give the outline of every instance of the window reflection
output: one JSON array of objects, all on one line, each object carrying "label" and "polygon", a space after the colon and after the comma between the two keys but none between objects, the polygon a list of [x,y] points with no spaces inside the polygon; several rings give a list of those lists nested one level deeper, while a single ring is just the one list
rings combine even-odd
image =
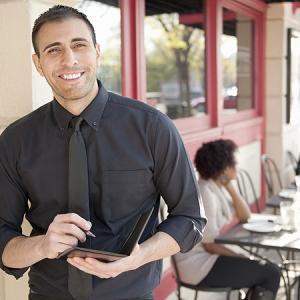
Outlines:
[{"label": "window reflection", "polygon": [[250,17],[245,16],[223,8],[223,32],[221,42],[221,52],[223,71],[223,87],[222,91],[223,97],[223,107],[225,113],[229,113],[246,110],[250,109],[254,107],[253,94],[253,83],[252,79],[253,73],[253,29],[253,22]]},{"label": "window reflection", "polygon": [[[97,41],[100,45],[101,56],[100,65],[97,70],[97,76],[102,82],[107,89],[121,94],[121,40],[120,17],[120,8],[115,6],[109,5],[103,3],[90,0],[86,0],[79,3],[78,9],[87,15],[88,18],[94,26],[97,38]],[[117,6],[117,1],[109,2]]]},{"label": "window reflection", "polygon": [[161,1],[159,6],[152,6],[151,1],[146,1],[145,36],[145,42],[147,69],[147,102],[163,112],[173,119],[198,115],[203,115],[206,111],[205,87],[204,76],[204,54],[205,46],[204,23],[204,14],[202,5],[197,5],[189,6],[183,3],[179,5],[170,5],[165,1]]}]

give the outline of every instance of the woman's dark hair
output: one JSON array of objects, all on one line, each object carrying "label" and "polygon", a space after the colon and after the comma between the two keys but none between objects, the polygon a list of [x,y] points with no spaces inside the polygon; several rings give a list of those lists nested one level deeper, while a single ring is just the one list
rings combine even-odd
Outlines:
[{"label": "woman's dark hair", "polygon": [[42,14],[35,20],[32,32],[32,42],[35,53],[39,56],[40,55],[39,50],[37,44],[37,35],[39,31],[44,24],[49,22],[62,21],[68,18],[76,18],[80,19],[85,22],[88,27],[89,27],[94,45],[96,45],[96,36],[95,31],[93,26],[85,14],[72,7],[60,5],[56,5],[51,8]]},{"label": "woman's dark hair", "polygon": [[200,175],[204,179],[217,179],[224,171],[228,167],[234,167],[236,163],[235,160],[234,154],[237,149],[237,145],[233,141],[220,139],[212,142],[204,143],[201,148],[198,149],[194,160],[196,168]]}]

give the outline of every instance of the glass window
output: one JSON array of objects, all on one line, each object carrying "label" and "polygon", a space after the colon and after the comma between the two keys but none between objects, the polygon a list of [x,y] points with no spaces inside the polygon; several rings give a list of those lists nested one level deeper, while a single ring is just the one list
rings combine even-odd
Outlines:
[{"label": "glass window", "polygon": [[[96,34],[97,40],[100,46],[101,56],[100,65],[97,71],[97,76],[103,83],[106,89],[119,93],[121,93],[121,40],[120,17],[120,8],[117,6],[108,5],[103,3],[89,0],[85,0],[79,5],[78,9],[87,15],[88,18],[94,26]],[[117,5],[118,1],[114,1],[113,4]]]},{"label": "glass window", "polygon": [[171,119],[202,115],[206,113],[205,84],[204,78],[205,56],[205,52],[204,13],[201,1],[197,2],[199,6],[185,4],[184,1],[180,4],[173,4],[167,1],[155,1],[160,4],[155,6],[154,1],[146,1],[145,34],[145,42],[147,74],[147,102],[168,115]]},{"label": "glass window", "polygon": [[253,79],[253,67],[254,63],[253,54],[253,21],[250,17],[239,14],[224,8],[223,11],[223,32],[221,42],[221,54],[223,73],[222,71],[223,81],[222,91],[223,99],[223,108],[225,113],[233,113],[237,111],[241,111],[250,109],[254,107]]}]

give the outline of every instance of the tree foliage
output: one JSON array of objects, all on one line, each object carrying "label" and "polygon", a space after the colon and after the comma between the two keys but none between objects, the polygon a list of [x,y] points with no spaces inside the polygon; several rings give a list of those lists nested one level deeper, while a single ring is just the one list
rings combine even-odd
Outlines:
[{"label": "tree foliage", "polygon": [[191,89],[190,84],[191,74],[196,79],[203,82],[202,74],[204,73],[204,43],[203,32],[196,28],[180,24],[177,14],[165,14],[151,17],[150,26],[160,34],[152,42],[154,46],[152,51],[147,55],[147,80],[148,90],[155,91],[160,90],[161,83],[166,82],[177,82],[179,87],[181,106],[186,109],[181,113],[185,116],[189,116],[192,114],[191,99]]}]

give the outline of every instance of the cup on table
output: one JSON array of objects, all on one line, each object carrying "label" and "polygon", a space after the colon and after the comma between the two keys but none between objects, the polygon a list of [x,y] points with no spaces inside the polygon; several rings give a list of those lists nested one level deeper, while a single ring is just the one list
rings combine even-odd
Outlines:
[{"label": "cup on table", "polygon": [[280,212],[282,224],[282,228],[285,230],[294,230],[295,226],[295,214],[294,205],[293,201],[290,201],[284,200],[280,202]]}]

